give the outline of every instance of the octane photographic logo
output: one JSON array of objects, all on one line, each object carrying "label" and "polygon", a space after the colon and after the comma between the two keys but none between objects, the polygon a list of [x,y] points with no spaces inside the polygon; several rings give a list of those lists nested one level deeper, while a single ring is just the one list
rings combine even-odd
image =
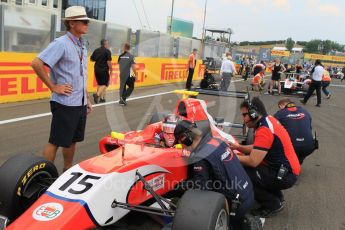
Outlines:
[{"label": "octane photographic logo", "polygon": [[[201,52],[199,47],[193,47],[183,50],[184,55],[184,59],[180,58],[163,58],[155,60],[151,58],[145,58],[145,56],[156,56],[162,52],[156,50],[160,42],[154,38],[139,42],[137,47],[139,56],[136,59],[136,63],[145,63],[145,67],[142,71],[144,75],[144,81],[135,83],[134,95],[132,94],[127,100],[127,106],[121,106],[117,103],[111,104],[105,106],[105,113],[111,130],[117,132],[125,132],[145,129],[152,117],[156,114],[165,114],[174,113],[178,100],[181,100],[182,95],[174,94],[173,91],[179,89],[184,89],[188,75],[188,57],[193,48],[197,48]],[[203,95],[199,94],[198,99],[205,100],[208,102],[207,108],[212,117],[222,117],[226,121],[231,123],[235,122],[236,111],[238,111],[238,105],[241,101],[235,98]],[[205,73],[205,67],[199,62],[197,62],[193,78],[194,82],[192,87],[199,87],[200,82],[203,78]],[[149,82],[158,83],[160,87],[146,87],[146,89],[141,88],[137,89],[137,84],[147,86]],[[231,82],[229,90],[233,91],[237,91],[234,82]],[[221,78],[218,73],[213,76],[219,85]],[[208,52],[210,57],[219,57],[217,53]],[[119,100],[119,91],[115,90],[115,100]],[[164,166],[169,167],[173,163],[166,161]],[[228,127],[223,131],[229,132]],[[207,51],[214,50],[218,49],[208,49]],[[151,55],[156,51],[156,55]],[[243,122],[238,119],[237,122]]]},{"label": "octane photographic logo", "polygon": [[50,221],[55,219],[60,216],[63,211],[63,207],[61,204],[57,203],[48,203],[41,205],[35,209],[32,215],[34,219],[38,220],[39,221]]}]

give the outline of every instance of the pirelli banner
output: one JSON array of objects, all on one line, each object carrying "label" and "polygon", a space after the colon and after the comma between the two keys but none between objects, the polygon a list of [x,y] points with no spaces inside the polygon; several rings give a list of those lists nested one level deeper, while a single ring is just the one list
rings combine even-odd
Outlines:
[{"label": "pirelli banner", "polygon": [[325,55],[315,54],[305,53],[304,55],[304,59],[313,60],[320,59],[318,60],[325,61],[329,61],[334,62],[345,63],[345,57],[343,56],[337,56]]},{"label": "pirelli banner", "polygon": [[[31,62],[38,54],[18,53],[12,53],[0,52],[0,103],[23,101],[30,100],[47,98],[50,97],[50,91],[35,74],[31,67]],[[173,83],[186,81],[188,75],[187,68],[187,59],[155,58],[136,58],[136,77],[137,75],[136,87],[148,86]],[[113,73],[110,79],[109,90],[115,90],[119,88],[119,67],[117,63],[117,57],[113,56]],[[94,75],[94,63],[89,61],[88,68],[88,92],[96,92],[97,84]],[[202,79],[204,72],[204,68],[200,59],[198,60],[193,79],[196,80]]]}]

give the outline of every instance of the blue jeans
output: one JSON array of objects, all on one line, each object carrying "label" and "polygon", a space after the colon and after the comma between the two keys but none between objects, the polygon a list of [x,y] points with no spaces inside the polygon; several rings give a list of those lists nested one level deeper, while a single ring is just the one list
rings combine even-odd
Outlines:
[{"label": "blue jeans", "polygon": [[330,84],[330,82],[327,82],[323,81],[322,84],[322,90],[325,95],[327,96],[331,93],[327,90],[327,88]]}]

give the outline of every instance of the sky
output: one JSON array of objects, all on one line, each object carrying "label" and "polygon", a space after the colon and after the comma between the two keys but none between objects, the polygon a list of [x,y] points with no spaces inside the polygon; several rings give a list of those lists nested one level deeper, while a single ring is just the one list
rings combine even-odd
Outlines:
[{"label": "sky", "polygon": [[[338,42],[345,45],[345,0],[207,0],[205,27],[221,29],[231,28],[234,32],[231,38],[232,41],[253,41],[284,40],[289,37],[295,40],[302,41],[308,41],[314,39],[330,40]],[[171,13],[172,0],[107,0],[106,21],[128,26],[134,31],[138,29],[148,29],[166,32],[167,18]],[[194,22],[194,27],[193,36],[201,38],[203,23],[204,8],[206,0],[175,0],[174,9],[174,17]]]}]

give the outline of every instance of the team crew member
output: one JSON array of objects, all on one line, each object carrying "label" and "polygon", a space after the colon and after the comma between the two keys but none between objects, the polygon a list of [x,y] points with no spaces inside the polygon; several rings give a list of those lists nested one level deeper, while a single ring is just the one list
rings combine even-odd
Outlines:
[{"label": "team crew member", "polygon": [[105,96],[106,90],[109,84],[109,78],[112,74],[112,65],[111,60],[112,62],[111,52],[109,49],[109,43],[106,39],[102,39],[101,42],[101,47],[96,49],[92,54],[90,59],[95,62],[94,69],[94,73],[96,78],[97,84],[98,85],[96,94],[93,94],[94,100],[96,104],[100,102],[102,103],[105,102]]},{"label": "team crew member", "polygon": [[262,61],[258,64],[254,65],[253,70],[253,75],[255,76],[263,70],[265,71],[266,67],[263,63],[265,62]]},{"label": "team crew member", "polygon": [[278,102],[278,106],[280,109],[274,116],[285,128],[289,134],[295,151],[299,160],[300,164],[302,164],[304,159],[309,155],[315,150],[314,141],[312,133],[312,120],[311,116],[308,111],[301,107],[294,104],[289,98],[284,98]]},{"label": "team crew member", "polygon": [[319,107],[320,107],[321,103],[321,84],[322,78],[324,71],[324,69],[322,65],[320,60],[316,60],[315,63],[315,65],[311,72],[312,74],[312,82],[305,97],[304,98],[301,102],[302,104],[306,104],[309,99],[315,90],[316,90],[317,98],[317,102],[316,106]]},{"label": "team crew member", "polygon": [[[84,141],[84,137],[87,113],[91,112],[92,106],[86,91],[87,81],[87,50],[81,37],[88,32],[89,19],[86,14],[85,7],[73,6],[66,9],[64,23],[67,29],[67,34],[56,39],[41,53],[32,62],[32,67],[38,76],[52,92],[52,96],[50,101],[52,116],[51,128],[49,142],[44,148],[43,155],[46,159],[54,162],[58,148],[63,147],[62,151],[64,159],[64,171],[71,167],[76,147],[76,142]],[[50,67],[50,79],[45,70],[45,66]]]},{"label": "team crew member", "polygon": [[262,91],[265,84],[264,80],[265,74],[265,70],[263,69],[260,70],[262,71],[255,75],[255,76],[252,80],[251,87],[252,85],[252,90],[256,90],[261,92]]},{"label": "team crew member", "polygon": [[231,60],[231,53],[229,52],[226,53],[226,57],[222,62],[221,68],[220,70],[220,74],[222,77],[220,88],[223,91],[227,91],[229,86],[230,86],[231,79],[233,75],[233,74],[237,74],[236,71],[235,67],[232,61]]},{"label": "team crew member", "polygon": [[[230,229],[240,229],[240,225],[245,214],[250,211],[251,208],[254,203],[254,196],[252,184],[249,178],[245,172],[237,157],[231,150],[227,144],[219,139],[212,137],[211,133],[204,134],[195,126],[197,125],[186,120],[182,120],[177,123],[174,133],[176,140],[191,152],[190,161],[193,165],[191,179],[197,187],[198,185],[203,189],[216,191],[222,193],[227,199],[231,207],[230,224],[233,228]],[[220,185],[216,187],[211,186],[216,184]],[[234,182],[237,186],[232,186]],[[235,206],[240,203],[239,207]]]},{"label": "team crew member", "polygon": [[289,135],[285,129],[274,117],[267,115],[266,111],[262,102],[257,98],[253,98],[252,102],[245,101],[241,104],[240,108],[246,127],[255,129],[254,145],[241,145],[231,143],[231,147],[247,155],[238,156],[240,161],[245,167],[245,169],[253,184],[256,201],[262,206],[251,213],[261,217],[268,217],[275,213],[280,212],[283,208],[283,195],[281,190],[288,189],[294,185],[300,172],[300,165],[292,144]]},{"label": "team crew member", "polygon": [[272,75],[269,89],[269,93],[272,94],[273,92],[272,90],[274,85],[278,84],[278,93],[280,96],[281,92],[281,87],[280,83],[281,77],[281,72],[284,72],[286,70],[284,66],[281,63],[279,59],[276,59],[275,62],[272,67]]},{"label": "team crew member", "polygon": [[325,94],[327,99],[329,99],[331,97],[331,93],[327,90],[327,88],[330,84],[331,82],[331,78],[329,72],[325,70],[322,77],[322,90],[324,94]]},{"label": "team crew member", "polygon": [[[123,53],[119,56],[118,61],[118,62],[120,69],[120,87],[119,91],[120,97],[119,104],[124,106],[127,105],[126,99],[130,96],[134,89],[134,85],[136,77],[134,75],[136,70],[135,67],[135,63],[134,56],[129,52],[130,48],[130,47],[129,43],[125,43],[123,47]],[[132,70],[133,75],[131,75],[131,68]]]},{"label": "team crew member", "polygon": [[186,89],[189,90],[191,89],[192,81],[196,64],[196,56],[198,51],[197,49],[193,49],[192,53],[189,55],[188,64],[188,76],[186,84]]}]

